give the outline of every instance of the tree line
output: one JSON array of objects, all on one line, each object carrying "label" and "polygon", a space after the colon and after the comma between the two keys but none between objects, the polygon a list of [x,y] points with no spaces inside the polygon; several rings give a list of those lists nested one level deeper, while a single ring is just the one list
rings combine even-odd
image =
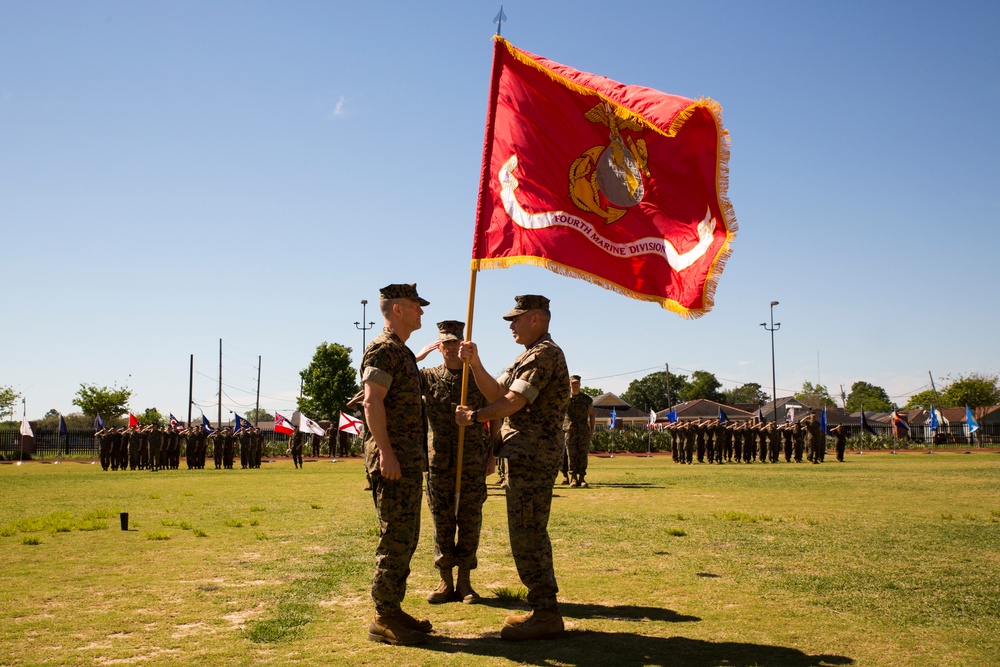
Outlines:
[{"label": "tree line", "polygon": [[[644,412],[662,410],[675,404],[698,399],[706,399],[728,405],[740,404],[764,406],[772,399],[759,383],[751,382],[727,390],[712,372],[696,369],[689,375],[669,373],[669,384],[665,372],[656,372],[632,381],[621,397],[628,404]],[[336,421],[350,400],[359,390],[357,370],[351,366],[352,348],[335,343],[322,342],[317,348],[309,365],[299,373],[302,380],[302,392],[296,403],[297,409],[315,420]],[[943,378],[941,391],[928,389],[912,395],[902,409],[963,407],[967,405],[974,410],[1000,404],[1000,379],[996,374],[972,373]],[[98,413],[107,425],[118,425],[131,410],[129,404],[133,393],[130,388],[82,383],[72,401],[81,411],[63,416],[69,428],[91,428]],[[864,381],[856,381],[844,398],[847,412],[887,412],[898,408],[883,387]],[[837,407],[837,403],[823,384],[804,381],[800,392],[794,394],[795,399],[812,408]],[[21,397],[12,387],[0,386],[0,419],[6,414],[14,422],[14,410]],[[165,425],[169,419],[153,406],[135,414],[141,423]],[[253,408],[242,415],[251,422],[274,420],[271,413]],[[36,423],[40,428],[57,427],[59,414],[54,408]],[[583,387],[582,391],[595,397],[604,393],[600,388]]]},{"label": "tree line", "polygon": [[[644,412],[663,410],[670,406],[692,400],[705,399],[728,405],[743,404],[763,407],[772,399],[759,383],[751,382],[729,389],[723,389],[722,384],[713,373],[698,369],[689,376],[670,373],[668,382],[666,372],[656,372],[632,381],[621,397],[628,404]],[[968,374],[944,377],[941,391],[928,389],[912,395],[902,409],[963,407],[967,405],[974,410],[1000,404],[1000,376],[973,372]],[[900,408],[891,398],[883,387],[864,381],[856,381],[851,386],[850,392],[843,396],[844,408],[849,412],[887,412]],[[801,390],[793,395],[796,399],[811,408],[839,407],[825,385],[804,381]],[[582,391],[596,397],[604,393],[600,388],[583,387]]]}]

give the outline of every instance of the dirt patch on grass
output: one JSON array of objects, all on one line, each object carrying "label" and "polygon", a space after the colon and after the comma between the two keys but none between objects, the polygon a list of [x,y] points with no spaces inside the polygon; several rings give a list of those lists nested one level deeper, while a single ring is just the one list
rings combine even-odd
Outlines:
[{"label": "dirt patch on grass", "polygon": [[222,616],[222,619],[230,622],[234,628],[243,628],[248,621],[260,615],[262,611],[262,606],[257,606],[252,609],[240,610],[231,613],[227,615]]},{"label": "dirt patch on grass", "polygon": [[216,631],[206,624],[202,622],[195,622],[186,624],[176,625],[176,630],[172,633],[171,638],[178,639],[200,634],[214,634]]},{"label": "dirt patch on grass", "polygon": [[166,648],[151,648],[141,649],[147,652],[123,658],[108,658],[103,656],[99,656],[94,658],[95,663],[102,665],[132,664],[150,661],[164,655],[171,655],[180,653],[179,649],[167,649]]}]

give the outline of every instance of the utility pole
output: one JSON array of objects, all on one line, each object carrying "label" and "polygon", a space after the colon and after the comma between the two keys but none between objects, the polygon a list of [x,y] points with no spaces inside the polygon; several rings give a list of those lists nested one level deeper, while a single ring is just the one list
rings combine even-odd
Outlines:
[{"label": "utility pole", "polygon": [[672,398],[670,380],[669,367],[669,363],[665,363],[666,385],[667,388],[668,410],[672,409]]},{"label": "utility pole", "polygon": [[218,406],[217,425],[217,429],[221,429],[221,421],[222,407],[221,403],[222,393],[222,380],[223,358],[223,351],[222,340],[220,337],[219,346],[219,370],[218,393]]},{"label": "utility pole", "polygon": [[190,356],[189,383],[189,401],[187,421],[187,426],[190,427],[192,418],[193,392],[193,352]]},{"label": "utility pole", "polygon": [[254,425],[255,429],[258,425],[259,415],[260,381],[261,373],[261,361],[262,357],[260,354],[258,357],[258,367],[257,386],[256,399],[255,416]]}]

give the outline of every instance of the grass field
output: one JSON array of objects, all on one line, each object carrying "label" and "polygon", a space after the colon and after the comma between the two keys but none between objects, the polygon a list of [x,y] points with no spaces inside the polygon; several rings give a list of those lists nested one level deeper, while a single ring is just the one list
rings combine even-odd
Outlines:
[{"label": "grass field", "polygon": [[[472,579],[485,604],[430,606],[423,598],[436,585],[429,515],[426,509],[405,608],[436,625],[430,645],[397,649],[365,640],[372,609],[368,593],[377,527],[360,460],[307,462],[303,471],[282,460],[253,471],[102,472],[98,466],[72,462],[0,466],[0,665],[224,664],[229,665],[615,665],[936,666],[1000,665],[1000,453],[971,454],[849,454],[845,464],[674,465],[668,457],[590,458],[590,489],[555,488],[551,527],[566,635],[562,639],[518,645],[500,641],[497,634],[508,609],[519,609],[517,579],[507,542],[503,497],[493,485],[486,506],[479,566]],[[119,530],[120,511],[130,512],[130,531]]]}]

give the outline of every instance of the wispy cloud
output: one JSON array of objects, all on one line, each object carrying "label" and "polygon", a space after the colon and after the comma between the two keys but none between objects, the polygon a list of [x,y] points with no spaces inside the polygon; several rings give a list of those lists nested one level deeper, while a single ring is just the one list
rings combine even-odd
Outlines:
[{"label": "wispy cloud", "polygon": [[329,114],[330,119],[342,117],[346,114],[346,108],[345,99],[343,95],[341,95],[335,105],[333,111]]}]

